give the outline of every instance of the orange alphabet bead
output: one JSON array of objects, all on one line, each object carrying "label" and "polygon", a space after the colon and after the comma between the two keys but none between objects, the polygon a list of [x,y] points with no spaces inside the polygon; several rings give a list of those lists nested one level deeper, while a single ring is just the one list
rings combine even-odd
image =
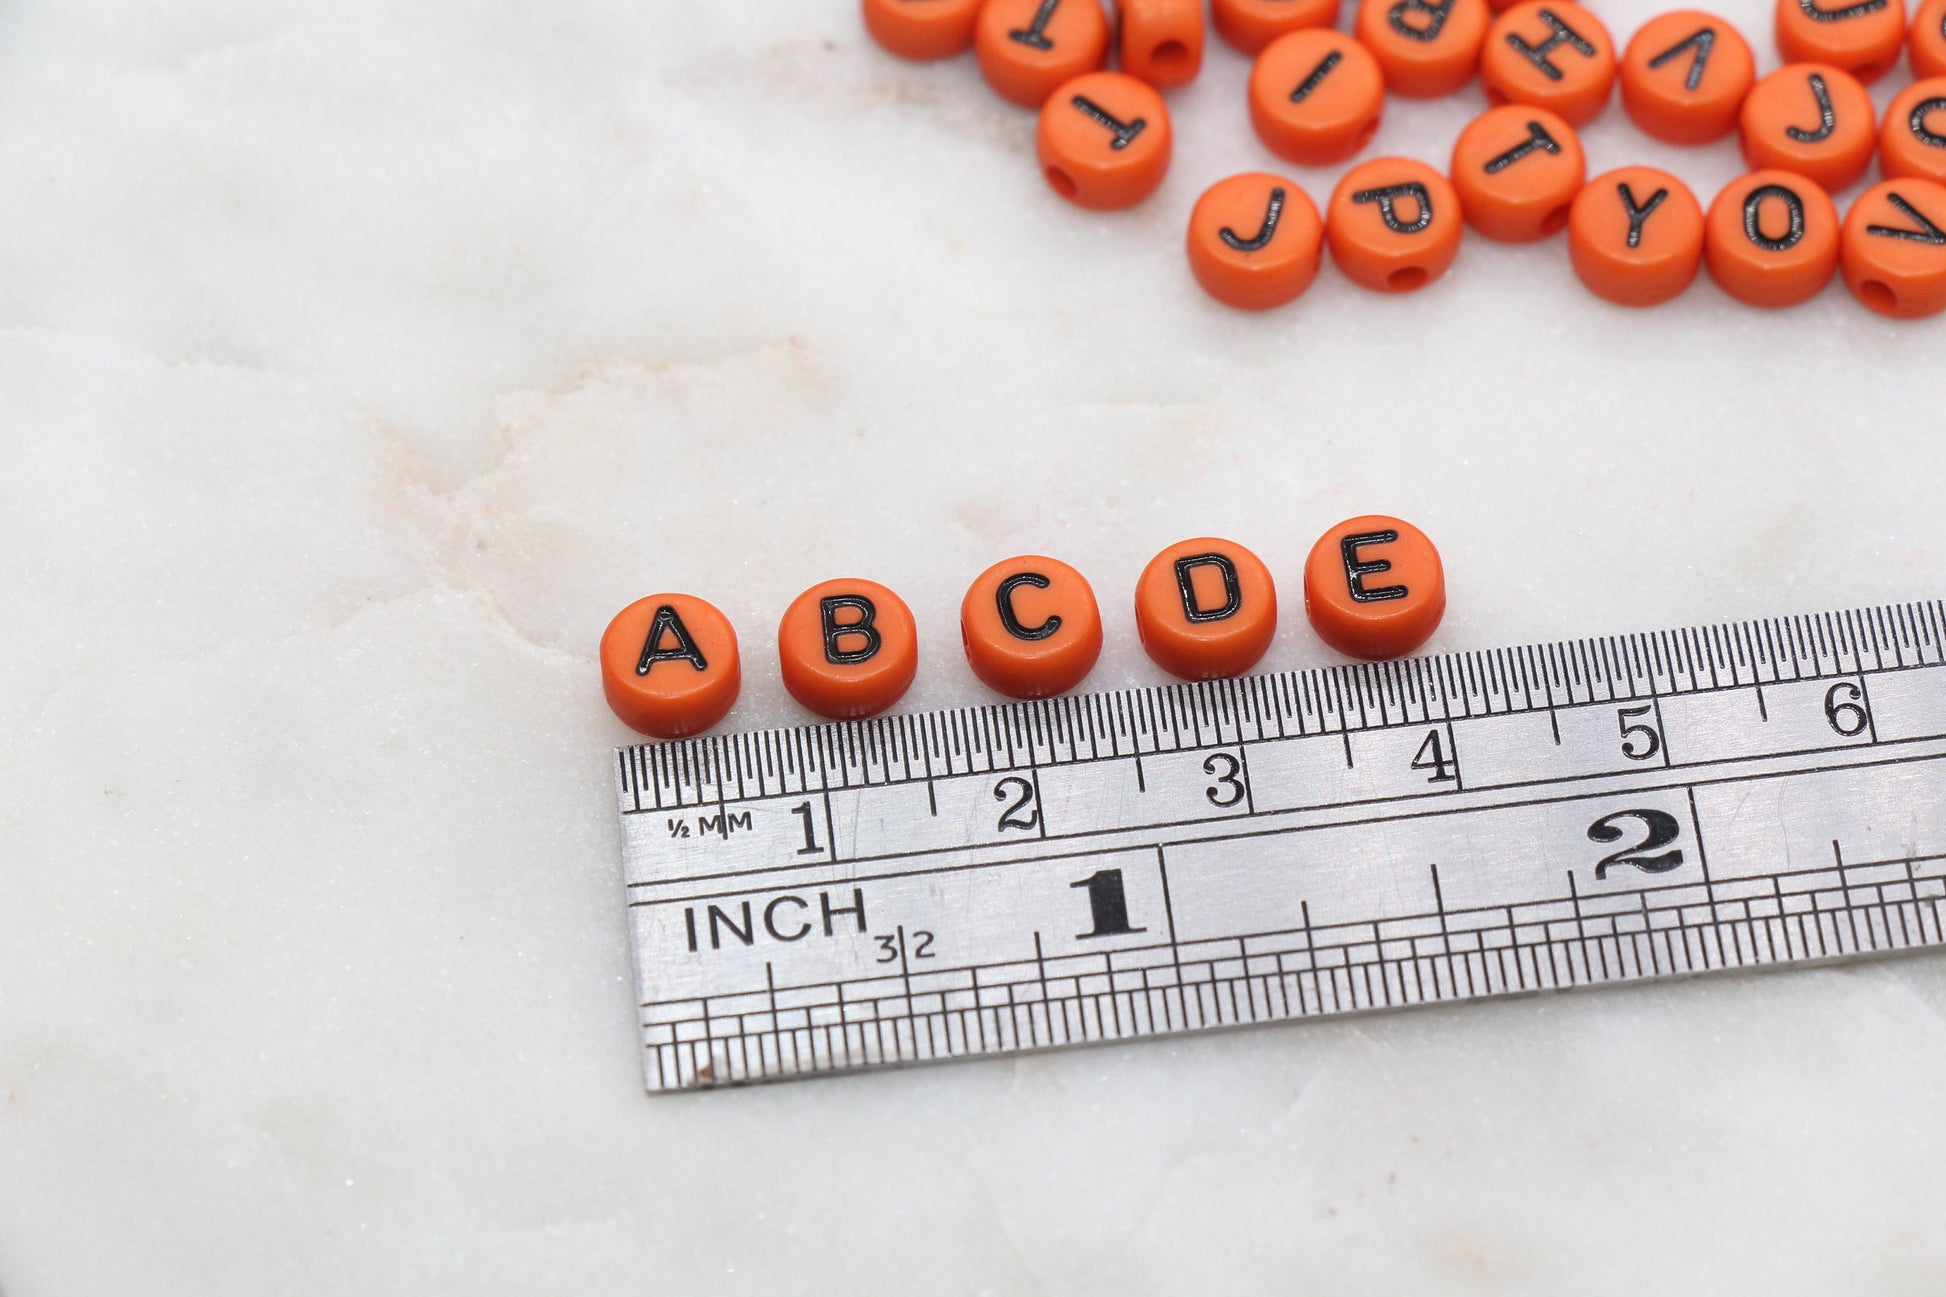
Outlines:
[{"label": "orange alphabet bead", "polygon": [[1122,73],[1095,71],[1063,84],[1042,107],[1037,135],[1037,151],[1045,179],[1058,194],[1083,208],[1110,210],[1133,206],[1151,195],[1166,176],[1173,148],[1169,115],[1160,95],[1147,83]]},{"label": "orange alphabet bead", "polygon": [[873,715],[892,705],[907,691],[917,673],[918,651],[916,626],[909,608],[895,593],[880,584],[860,579],[837,579],[816,584],[792,602],[779,621],[778,649],[784,687],[800,704],[824,717],[847,719]]},{"label": "orange alphabet bead", "polygon": [[1339,0],[1211,0],[1211,18],[1216,29],[1226,42],[1243,54],[1254,55],[1280,36],[1295,30],[1331,27],[1336,21]]},{"label": "orange alphabet bead", "polygon": [[1186,679],[1216,679],[1243,674],[1260,659],[1274,638],[1277,616],[1276,592],[1269,569],[1251,551],[1233,542],[1207,537],[1183,541],[1162,551],[1146,567],[1137,583],[1135,609],[1138,634],[1148,655],[1167,672]]},{"label": "orange alphabet bead", "polygon": [[656,594],[630,604],[614,617],[602,636],[599,649],[604,695],[615,715],[634,730],[659,738],[672,739],[699,733],[720,721],[734,704],[740,688],[741,673],[736,634],[727,617],[706,601],[686,594]]},{"label": "orange alphabet bead", "polygon": [[1846,285],[1861,302],[1880,314],[1903,319],[1923,318],[1946,310],[1946,185],[1917,177],[1882,181],[1859,197],[1846,217],[1841,240],[1841,264]]},{"label": "orange alphabet bead", "polygon": [[1061,84],[1103,65],[1110,41],[1110,27],[1098,0],[984,0],[975,24],[974,49],[984,77],[995,91],[1011,102],[1038,109]]},{"label": "orange alphabet bead", "polygon": [[1893,99],[1886,113],[1879,140],[1880,167],[1888,178],[1918,177],[1946,183],[1946,77],[1937,77],[1913,83]]},{"label": "orange alphabet bead", "polygon": [[1836,209],[1826,192],[1807,177],[1784,170],[1764,170],[1742,176],[1719,191],[1706,216],[1705,259],[1713,279],[1731,296],[1754,307],[1783,308],[1803,302],[1821,291],[1836,270],[1839,254],[1839,225]]},{"label": "orange alphabet bead", "polygon": [[1829,191],[1843,190],[1861,178],[1870,163],[1878,135],[1873,103],[1859,80],[1832,65],[1791,63],[1761,80],[1745,99],[1740,112],[1741,149],[1751,167],[1790,170],[1807,177]]},{"label": "orange alphabet bead", "polygon": [[1906,35],[1906,10],[1903,0],[1775,0],[1775,37],[1780,54],[1789,63],[1819,63],[1839,67],[1865,83],[1875,80],[1896,63]]},{"label": "orange alphabet bead", "polygon": [[1310,551],[1305,567],[1304,590],[1306,614],[1322,640],[1341,653],[1370,661],[1404,656],[1423,645],[1442,620],[1446,602],[1442,564],[1435,546],[1419,529],[1399,519],[1382,515],[1367,515],[1345,520],[1324,533]]},{"label": "orange alphabet bead", "polygon": [[1696,277],[1703,255],[1706,220],[1696,197],[1677,177],[1650,167],[1629,167],[1605,173],[1585,186],[1572,204],[1568,228],[1571,263],[1579,279],[1597,296],[1620,305],[1638,307],[1654,306],[1680,295]]},{"label": "orange alphabet bead", "polygon": [[973,582],[961,605],[961,626],[964,649],[973,673],[993,690],[1014,698],[1046,698],[1072,689],[1084,679],[1097,661],[1103,642],[1102,621],[1091,585],[1071,566],[1046,556],[1019,556],[990,567]]},{"label": "orange alphabet bead", "polygon": [[975,22],[982,0],[862,0],[862,17],[868,32],[881,47],[903,58],[922,61],[942,59],[960,53],[972,45]]},{"label": "orange alphabet bead", "polygon": [[1701,145],[1720,139],[1736,127],[1740,106],[1755,81],[1755,60],[1748,44],[1733,24],[1708,13],[1686,9],[1653,18],[1634,35],[1621,58],[1619,74],[1623,104],[1631,119],[1647,134],[1672,144]]},{"label": "orange alphabet bead", "polygon": [[1190,214],[1186,251],[1193,276],[1213,298],[1240,309],[1267,310],[1290,302],[1303,293],[1314,280],[1322,261],[1323,222],[1312,200],[1295,182],[1269,173],[1250,173],[1222,179],[1203,194]]},{"label": "orange alphabet bead", "polygon": [[1909,58],[1915,78],[1927,78],[1946,76],[1946,0],[1927,0],[1918,11],[1909,35]]},{"label": "orange alphabet bead", "polygon": [[1552,235],[1567,225],[1571,205],[1586,179],[1586,160],[1576,131],[1558,116],[1545,109],[1518,104],[1489,109],[1464,128],[1454,147],[1450,172],[1467,223],[1487,237],[1504,242],[1532,242]]},{"label": "orange alphabet bead", "polygon": [[1481,58],[1481,77],[1490,102],[1496,104],[1517,103],[1547,108],[1578,128],[1593,120],[1607,103],[1614,81],[1616,62],[1612,42],[1604,25],[1589,11],[1565,0],[1526,0],[1502,13],[1491,26]]},{"label": "orange alphabet bead", "polygon": [[1409,98],[1438,98],[1462,88],[1475,75],[1491,18],[1486,0],[1361,0],[1355,23],[1355,36],[1379,64],[1387,90]]},{"label": "orange alphabet bead", "polygon": [[1299,165],[1324,166],[1347,159],[1364,147],[1378,128],[1384,100],[1384,79],[1373,56],[1354,39],[1331,29],[1305,29],[1280,36],[1257,55],[1248,84],[1250,116],[1258,136],[1272,152]]},{"label": "orange alphabet bead", "polygon": [[1336,265],[1353,281],[1373,291],[1396,293],[1420,289],[1445,273],[1457,254],[1463,231],[1462,204],[1447,179],[1422,161],[1395,157],[1371,160],[1349,170],[1336,187],[1326,210],[1326,238]]},{"label": "orange alphabet bead", "polygon": [[1118,8],[1120,26],[1119,48],[1122,70],[1163,90],[1192,82],[1201,69],[1204,44],[1204,21],[1201,0],[1120,0]]}]

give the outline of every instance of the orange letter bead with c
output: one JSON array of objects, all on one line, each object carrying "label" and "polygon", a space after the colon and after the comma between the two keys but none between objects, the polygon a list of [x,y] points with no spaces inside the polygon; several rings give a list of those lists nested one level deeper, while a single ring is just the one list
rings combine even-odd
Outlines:
[{"label": "orange letter bead with c", "polygon": [[682,594],[656,594],[634,602],[617,614],[602,635],[599,652],[605,698],[618,718],[637,731],[662,739],[682,738],[705,730],[723,718],[735,701],[742,683],[737,638],[731,624],[718,609],[702,599]]},{"label": "orange letter bead with c", "polygon": [[973,582],[961,605],[962,642],[974,675],[995,691],[1016,698],[1041,698],[1063,693],[1079,684],[1094,666],[1103,644],[1102,622],[1093,589],[1080,573],[1065,563],[1043,556],[1019,556],[990,567]]},{"label": "orange letter bead with c", "polygon": [[1103,66],[1110,41],[1109,23],[1098,0],[985,0],[976,19],[974,49],[984,77],[996,92],[1015,104],[1036,109],[1065,81]]},{"label": "orange letter bead with c", "polygon": [[1349,656],[1369,660],[1396,658],[1416,650],[1434,633],[1446,609],[1443,568],[1436,548],[1419,529],[1395,517],[1369,515],[1349,519],[1328,530],[1312,548],[1305,567],[1305,603],[1307,614],[1320,637],[1333,648]]},{"label": "orange letter bead with c", "polygon": [[1193,274],[1208,294],[1238,309],[1263,310],[1283,305],[1301,295],[1314,280],[1322,260],[1323,223],[1310,197],[1294,182],[1271,173],[1249,173],[1220,180],[1202,195],[1192,211],[1187,236],[1187,255]]},{"label": "orange letter bead with c", "polygon": [[1148,655],[1167,672],[1186,679],[1215,679],[1239,675],[1251,668],[1267,650],[1276,632],[1277,607],[1274,583],[1267,567],[1249,549],[1228,540],[1197,538],[1170,546],[1148,563],[1137,584],[1135,606],[1138,633]]},{"label": "orange letter bead with c", "polygon": [[789,605],[779,625],[778,648],[784,685],[796,700],[811,711],[837,720],[864,717],[881,712],[902,697],[915,677],[918,658],[916,627],[910,609],[895,593],[880,584],[860,579],[837,579],[812,586]]}]

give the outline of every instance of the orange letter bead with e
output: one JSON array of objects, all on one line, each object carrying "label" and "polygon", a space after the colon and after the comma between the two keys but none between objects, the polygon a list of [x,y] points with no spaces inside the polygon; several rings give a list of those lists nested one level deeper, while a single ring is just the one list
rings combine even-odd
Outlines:
[{"label": "orange letter bead with e", "polygon": [[1451,177],[1467,222],[1486,237],[1505,242],[1533,242],[1552,235],[1566,226],[1571,205],[1586,179],[1585,156],[1577,134],[1561,117],[1547,110],[1518,104],[1489,109],[1461,131],[1451,159]]},{"label": "orange letter bead with e", "polygon": [[1879,314],[1902,319],[1924,318],[1946,309],[1946,185],[1916,177],[1885,181],[1869,189],[1853,204],[1842,231],[1841,265],[1847,286],[1860,301]]},{"label": "orange letter bead with e", "polygon": [[727,715],[739,692],[741,675],[736,633],[722,613],[706,601],[685,594],[658,594],[636,601],[617,614],[602,635],[599,652],[605,698],[618,718],[637,731],[662,739],[682,738],[709,728]]},{"label": "orange letter bead with e", "polygon": [[1839,257],[1839,224],[1835,206],[1823,189],[1803,176],[1779,169],[1747,174],[1721,189],[1706,216],[1705,259],[1713,279],[1731,296],[1747,304],[1767,308],[1783,308],[1803,302],[1821,291],[1836,270]]},{"label": "orange letter bead with e", "polygon": [[1869,84],[1895,65],[1906,35],[1906,10],[1903,0],[1775,0],[1775,36],[1779,51],[1786,62],[1813,62],[1834,65]]},{"label": "orange letter bead with e", "polygon": [[1273,174],[1249,173],[1219,181],[1201,196],[1191,213],[1187,237],[1187,255],[1194,277],[1213,298],[1239,309],[1264,310],[1283,305],[1301,295],[1314,280],[1322,260],[1323,225],[1314,203],[1295,182]]},{"label": "orange letter bead with e", "polygon": [[1584,126],[1602,111],[1611,93],[1616,64],[1612,43],[1605,27],[1591,12],[1565,0],[1526,0],[1503,13],[1492,25],[1481,58],[1481,75],[1490,103],[1517,103],[1549,108],[1576,127]]},{"label": "orange letter bead with e", "polygon": [[918,658],[916,627],[908,606],[883,585],[859,579],[838,579],[812,586],[789,605],[778,627],[778,649],[784,685],[793,697],[809,710],[834,719],[860,718],[881,712],[903,696],[915,677]]},{"label": "orange letter bead with e", "polygon": [[942,59],[959,53],[971,46],[975,23],[982,0],[862,0],[862,15],[867,30],[881,47],[903,58],[922,61]]},{"label": "orange letter bead with e", "polygon": [[1380,66],[1387,90],[1409,98],[1431,98],[1453,93],[1470,81],[1476,72],[1491,17],[1485,0],[1361,0],[1354,32]]},{"label": "orange letter bead with e", "polygon": [[1118,7],[1120,22],[1119,45],[1122,70],[1163,90],[1190,83],[1200,72],[1204,43],[1204,22],[1201,0],[1121,0]]},{"label": "orange letter bead with e", "polygon": [[1305,605],[1308,616],[1320,637],[1336,651],[1361,659],[1378,660],[1404,656],[1421,646],[1437,628],[1446,607],[1443,570],[1437,550],[1423,533],[1407,522],[1381,514],[1352,518],[1328,530],[1312,548],[1305,567]]},{"label": "orange letter bead with e", "polygon": [[1334,261],[1351,280],[1373,291],[1397,293],[1420,289],[1445,273],[1456,256],[1463,233],[1461,206],[1453,186],[1431,166],[1406,158],[1380,158],[1350,169],[1335,189],[1327,209],[1326,236]]},{"label": "orange letter bead with e", "polygon": [[1267,567],[1249,550],[1231,541],[1200,537],[1170,546],[1148,563],[1137,584],[1135,606],[1138,633],[1148,655],[1165,670],[1184,679],[1215,679],[1239,675],[1251,668],[1267,650],[1276,632],[1277,606],[1274,583]]},{"label": "orange letter bead with e", "polygon": [[1946,76],[1946,0],[1926,0],[1916,15],[1909,37],[1909,57],[1914,77],[1923,78]]},{"label": "orange letter bead with e", "polygon": [[1629,43],[1620,63],[1621,93],[1626,112],[1640,129],[1659,140],[1680,145],[1701,145],[1720,139],[1736,127],[1739,110],[1756,77],[1752,50],[1733,24],[1705,12],[1686,10],[1657,16],[1640,28]]},{"label": "orange letter bead with e", "polygon": [[1704,251],[1704,213],[1692,192],[1677,177],[1650,167],[1629,167],[1606,173],[1586,185],[1572,205],[1569,224],[1570,262],[1581,281],[1594,294],[1618,305],[1643,307],[1659,304],[1680,295],[1696,277]]},{"label": "orange letter bead with e", "polygon": [[1093,589],[1080,573],[1065,563],[1043,556],[1019,556],[990,567],[975,580],[962,602],[961,625],[964,650],[974,674],[994,691],[1016,698],[1041,698],[1063,693],[1081,683],[1095,664],[1103,643],[1102,622]]},{"label": "orange letter bead with e", "polygon": [[1037,133],[1037,153],[1047,182],[1057,194],[1083,208],[1111,211],[1136,205],[1151,195],[1166,176],[1172,152],[1172,135],[1168,112],[1158,92],[1147,83],[1122,73],[1095,71],[1063,84],[1042,106]]},{"label": "orange letter bead with e", "polygon": [[1882,170],[1888,178],[1916,177],[1946,183],[1946,77],[1937,77],[1913,83],[1895,97],[1888,108],[1880,136],[1880,158]]},{"label": "orange letter bead with e", "polygon": [[1110,41],[1110,26],[1098,0],[985,0],[976,19],[974,49],[983,74],[991,87],[1004,98],[1021,106],[1038,109],[1061,84],[1103,65]]},{"label": "orange letter bead with e", "polygon": [[1278,37],[1295,30],[1332,27],[1336,21],[1340,0],[1212,0],[1211,10],[1214,26],[1226,42],[1244,55],[1254,55]]},{"label": "orange letter bead with e", "polygon": [[1868,93],[1856,79],[1833,65],[1791,64],[1758,82],[1746,98],[1740,112],[1741,145],[1746,160],[1753,169],[1773,168],[1794,171],[1830,191],[1844,190],[1863,176],[1870,163],[1877,140],[1876,114]]}]

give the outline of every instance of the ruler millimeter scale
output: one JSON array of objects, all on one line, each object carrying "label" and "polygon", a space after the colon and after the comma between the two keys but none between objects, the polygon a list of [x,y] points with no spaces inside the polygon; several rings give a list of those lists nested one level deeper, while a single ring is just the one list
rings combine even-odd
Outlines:
[{"label": "ruler millimeter scale", "polygon": [[647,1086],[656,1092],[1704,972],[1793,964],[1946,945],[1946,603],[1932,601],[1859,611],[1078,696],[618,749],[615,769]]}]

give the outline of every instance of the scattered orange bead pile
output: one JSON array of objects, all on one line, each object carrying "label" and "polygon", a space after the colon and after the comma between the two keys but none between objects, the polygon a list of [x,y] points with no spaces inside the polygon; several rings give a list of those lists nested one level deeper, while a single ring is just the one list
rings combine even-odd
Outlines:
[{"label": "scattered orange bead pile", "polygon": [[[1225,539],[1195,538],[1170,546],[1148,563],[1136,585],[1133,614],[1141,642],[1156,665],[1185,680],[1210,680],[1243,674],[1261,659],[1277,633],[1278,602],[1272,572],[1250,549]],[[1373,660],[1410,654],[1433,634],[1445,610],[1444,577],[1438,553],[1421,531],[1397,518],[1369,514],[1333,526],[1315,544],[1303,569],[1305,610],[1320,639],[1346,655]],[[615,617],[602,637],[599,653],[604,692],[614,713],[630,727],[655,737],[676,739],[704,731],[727,716],[741,685],[736,632],[718,609],[693,595],[659,594],[635,601]],[[1050,697],[1078,687],[1094,666],[1103,645],[1103,622],[1091,585],[1077,570],[1053,558],[1028,555],[995,564],[973,581],[961,605],[961,637],[968,664],[978,679],[1000,694],[1023,699]],[[906,604],[882,584],[841,578],[813,586],[790,604],[778,628],[778,654],[786,691],[813,713],[838,720],[871,716],[896,704],[914,680],[920,656],[916,623]]]},{"label": "scattered orange bead pile", "polygon": [[[1245,98],[1255,133],[1275,156],[1302,167],[1328,166],[1357,157],[1379,130],[1388,93],[1420,99],[1451,95],[1477,76],[1491,107],[1462,131],[1444,175],[1423,161],[1386,156],[1352,167],[1323,208],[1294,181],[1265,171],[1232,176],[1206,190],[1190,214],[1186,257],[1199,285],[1235,308],[1263,311],[1293,301],[1315,280],[1324,247],[1347,278],[1378,293],[1410,292],[1437,280],[1457,257],[1464,227],[1497,242],[1538,242],[1566,230],[1571,267],[1592,293],[1622,306],[1653,306],[1683,293],[1703,265],[1730,296],[1757,307],[1787,307],[1814,297],[1838,271],[1858,300],[1886,317],[1919,318],[1946,308],[1946,0],[1924,0],[1908,27],[1905,0],[1776,0],[1773,37],[1786,65],[1758,81],[1751,46],[1728,21],[1693,9],[1661,14],[1642,25],[1620,53],[1598,15],[1570,0],[1357,0],[1349,34],[1337,30],[1340,0],[1209,0],[1209,19],[1222,39],[1254,60]],[[1174,144],[1164,92],[1194,80],[1204,63],[1204,0],[1115,0],[1113,22],[1102,0],[861,0],[866,28],[892,54],[929,61],[974,49],[985,79],[1005,99],[1040,111],[1037,151],[1047,183],[1066,200],[1091,209],[1123,209],[1148,199],[1164,181]],[[1749,170],[1704,207],[1680,180],[1655,168],[1624,167],[1590,179],[1577,132],[1604,111],[1618,85],[1624,111],[1644,133],[1672,145],[1703,146],[1736,132]],[[1893,68],[1905,50],[1917,80],[1894,99],[1881,123],[1865,86]],[[1886,181],[1858,196],[1842,221],[1829,195],[1860,183],[1877,157]]]}]

